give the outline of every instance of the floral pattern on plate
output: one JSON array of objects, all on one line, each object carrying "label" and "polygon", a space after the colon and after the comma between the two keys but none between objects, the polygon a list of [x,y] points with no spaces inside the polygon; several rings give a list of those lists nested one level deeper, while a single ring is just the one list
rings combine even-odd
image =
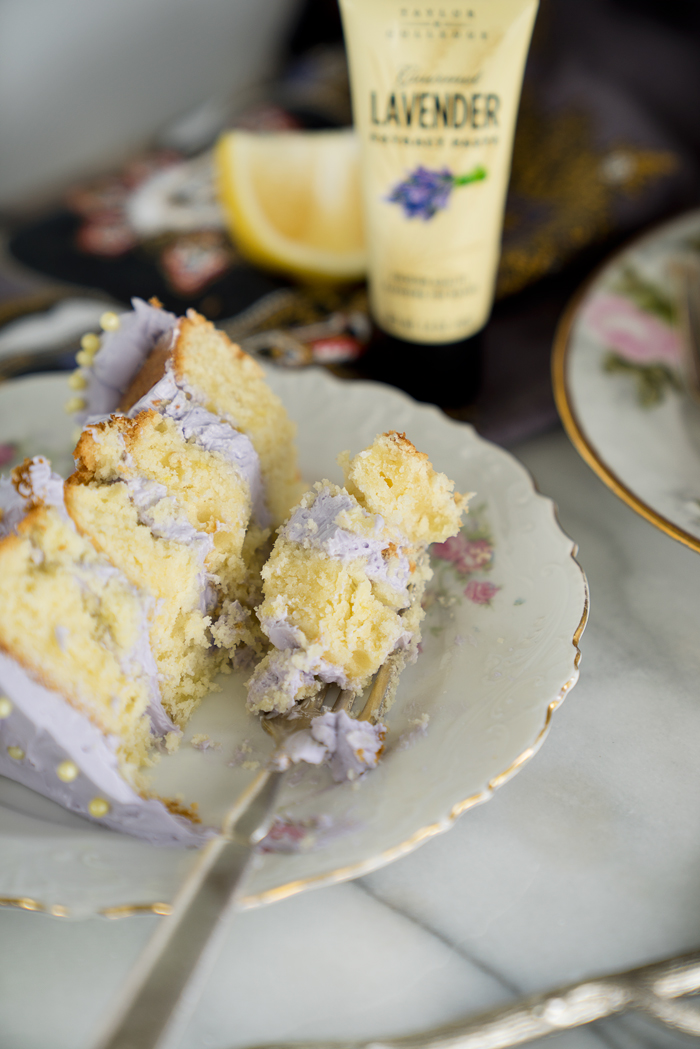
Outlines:
[{"label": "floral pattern on plate", "polygon": [[[460,813],[486,799],[524,765],[546,737],[552,713],[578,678],[578,642],[587,614],[586,582],[572,555],[573,542],[559,529],[550,501],[536,492],[528,474],[509,453],[481,439],[472,429],[379,383],[341,382],[321,370],[270,369],[268,379],[297,422],[300,463],[305,478],[341,478],[336,456],[342,449],[359,450],[386,429],[403,430],[462,491],[478,491],[464,532],[433,560],[451,605],[444,607],[437,597],[427,613],[421,656],[402,673],[397,698],[387,717],[390,745],[376,770],[352,784],[335,784],[326,769],[308,766],[288,776],[279,800],[278,821],[259,856],[239,906],[244,908],[264,905],[299,891],[352,878],[392,861],[453,824]],[[0,903],[76,917],[100,914],[111,917],[153,912],[162,914],[197,857],[191,850],[156,849],[128,836],[101,830],[14,782],[0,778]],[[201,746],[183,746],[153,767],[154,792],[198,801],[202,820],[215,823],[250,783],[257,763],[266,760],[272,740],[245,708],[245,671],[221,676],[221,691],[212,693],[194,714],[186,735]],[[55,450],[57,468],[70,471],[73,423],[62,408],[69,393],[66,376],[40,374],[0,385],[0,443],[17,444],[24,455]]]},{"label": "floral pattern on plate", "polygon": [[[461,604],[463,596],[476,605],[491,605],[493,600],[502,587],[482,577],[493,568],[495,552],[494,540],[486,516],[486,505],[482,503],[470,511],[466,523],[457,535],[431,547],[431,561],[435,576],[426,590],[424,606],[427,612],[436,602],[444,607]],[[442,625],[428,625],[430,632],[443,630]]]},{"label": "floral pattern on plate", "polygon": [[681,390],[679,375],[682,358],[682,341],[678,326],[678,314],[675,302],[661,285],[641,275],[633,264],[627,264],[610,288],[604,287],[594,293],[587,302],[582,315],[584,323],[606,349],[602,364],[607,373],[628,373],[635,379],[637,398],[640,405],[647,408],[660,404],[670,389]]},{"label": "floral pattern on plate", "polygon": [[564,317],[556,337],[553,364],[555,397],[563,423],[581,455],[621,499],[661,530],[700,553],[700,515],[697,508],[700,485],[700,407],[681,384],[683,344],[674,284],[674,270],[680,260],[700,253],[700,209],[683,215],[647,233],[613,256],[592,280]]}]

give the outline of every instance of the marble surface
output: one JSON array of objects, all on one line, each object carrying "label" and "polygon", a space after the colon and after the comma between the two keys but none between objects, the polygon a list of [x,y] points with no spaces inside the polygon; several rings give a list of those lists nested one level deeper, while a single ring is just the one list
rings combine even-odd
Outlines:
[{"label": "marble surface", "polygon": [[[577,540],[591,589],[591,618],[582,642],[582,679],[555,716],[551,733],[540,753],[486,805],[467,812],[451,831],[390,866],[356,882],[312,892],[237,917],[198,1010],[175,1049],[231,1049],[277,1040],[339,1039],[407,1033],[589,975],[624,968],[700,947],[699,864],[700,768],[697,757],[700,722],[698,619],[700,611],[700,557],[651,527],[615,498],[582,462],[559,431],[514,449],[544,491],[558,502],[562,526]],[[102,1013],[159,919],[152,917],[74,922],[6,909],[0,915],[0,1049],[89,1049]],[[549,1049],[679,1049],[695,1042],[630,1014],[545,1040]]]}]

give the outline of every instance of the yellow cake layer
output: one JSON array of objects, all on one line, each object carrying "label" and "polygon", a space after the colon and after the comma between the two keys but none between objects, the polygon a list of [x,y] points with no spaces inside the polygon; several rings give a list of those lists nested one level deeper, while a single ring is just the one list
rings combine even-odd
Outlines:
[{"label": "yellow cake layer", "polygon": [[395,525],[412,543],[425,544],[444,541],[459,530],[467,498],[454,492],[454,482],[434,470],[426,454],[418,451],[404,433],[388,432],[377,437],[371,446],[351,459],[347,451],[339,458],[345,474],[347,490],[370,512],[381,514],[385,520]]},{"label": "yellow cake layer", "polygon": [[156,538],[148,526],[141,524],[125,483],[102,484],[83,480],[77,473],[66,482],[65,496],[67,509],[79,529],[134,583],[142,586],[156,598],[157,606],[151,631],[152,650],[160,674],[163,704],[170,717],[179,724],[184,724],[210,686],[211,678],[217,671],[223,653],[210,649],[207,633],[211,620],[199,610],[201,591],[201,568],[196,550],[173,540]]},{"label": "yellow cake layer", "polygon": [[[400,642],[414,652],[420,638],[421,597],[432,574],[426,550],[429,543],[443,540],[459,531],[467,498],[454,492],[454,483],[433,469],[426,454],[418,452],[405,435],[392,432],[378,436],[370,447],[351,459],[349,453],[339,456],[348,481],[345,490],[323,480],[303,496],[298,506],[306,523],[291,540],[283,529],[262,572],[265,598],[257,611],[263,628],[277,631],[286,623],[296,647],[284,650],[289,666],[323,676],[328,670],[314,670],[320,658],[348,677],[351,689],[360,691]],[[325,540],[317,541],[313,505],[322,493],[328,499],[354,497],[354,505],[325,522],[366,541],[375,563],[370,579],[367,558],[347,559],[331,554]],[[250,704],[258,710],[284,710],[314,687],[307,684],[294,697],[271,675],[269,687],[259,685],[265,678],[264,668],[251,679]],[[384,561],[382,571],[375,566],[378,552]]]},{"label": "yellow cake layer", "polygon": [[51,507],[42,507],[32,510],[19,525],[18,532],[0,541],[0,646],[44,686],[58,692],[105,733],[119,737],[118,755],[124,772],[134,783],[136,768],[148,762],[150,720],[146,713],[149,701],[148,681],[131,654],[136,645],[143,625],[142,597],[114,573],[99,575],[104,563],[91,545]]},{"label": "yellow cake layer", "polygon": [[[251,501],[247,483],[236,469],[221,453],[204,450],[193,441],[185,441],[174,421],[149,410],[141,413],[134,419],[116,417],[83,432],[75,452],[77,468],[99,482],[110,483],[117,479],[140,476],[164,485],[182,509],[193,528],[213,536],[214,547],[206,560],[207,570],[219,577],[225,592],[230,593],[244,581],[246,571],[242,554],[251,508]],[[124,459],[125,451],[132,464]],[[263,537],[258,530],[258,542]]]},{"label": "yellow cake layer", "polygon": [[273,519],[273,527],[279,526],[301,494],[295,442],[296,429],[278,396],[267,385],[263,369],[211,323],[190,310],[179,323],[179,335],[172,355],[173,369],[177,379],[194,390],[198,399],[211,412],[228,418],[234,426],[248,435],[259,457],[268,507]]},{"label": "yellow cake layer", "polygon": [[321,645],[321,658],[342,668],[357,687],[377,669],[403,632],[402,620],[397,613],[377,598],[365,573],[363,561],[343,562],[279,539],[263,571],[265,600],[258,610],[259,618],[286,618],[303,632],[306,641],[303,647]]}]

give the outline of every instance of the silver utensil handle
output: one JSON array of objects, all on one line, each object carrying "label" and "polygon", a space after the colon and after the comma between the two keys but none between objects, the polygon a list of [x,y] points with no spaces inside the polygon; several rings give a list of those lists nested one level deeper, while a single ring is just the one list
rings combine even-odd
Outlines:
[{"label": "silver utensil handle", "polygon": [[99,1043],[99,1049],[156,1049],[165,1045],[175,1025],[181,1027],[194,1008],[220,949],[237,893],[252,858],[252,848],[268,831],[282,774],[265,770],[260,773],[229,816],[225,834],[212,839],[204,849],[174,902],[172,913],[160,919],[159,926],[138,960],[125,988],[117,1012]]},{"label": "silver utensil handle", "polygon": [[536,994],[472,1017],[429,1030],[394,1038],[376,1038],[366,1041],[277,1042],[257,1046],[256,1049],[509,1049],[550,1034],[577,1027],[636,1008],[674,1030],[696,1036],[700,1036],[700,1010],[688,1003],[674,1001],[683,995],[696,994],[700,989],[700,951],[627,971],[580,981],[543,994]]}]

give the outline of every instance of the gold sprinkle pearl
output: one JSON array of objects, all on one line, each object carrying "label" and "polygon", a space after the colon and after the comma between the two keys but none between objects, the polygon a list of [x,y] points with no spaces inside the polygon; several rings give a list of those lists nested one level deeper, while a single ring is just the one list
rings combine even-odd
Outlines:
[{"label": "gold sprinkle pearl", "polygon": [[113,332],[119,329],[120,325],[120,320],[118,315],[112,311],[106,311],[100,318],[99,322],[102,329],[106,332]]},{"label": "gold sprinkle pearl", "polygon": [[84,352],[92,357],[99,351],[101,344],[100,338],[97,334],[91,333],[87,333],[82,337],[80,342],[81,348]]},{"label": "gold sprinkle pearl", "polygon": [[5,719],[12,713],[13,705],[9,698],[5,696],[0,696],[0,720]]},{"label": "gold sprinkle pearl", "polygon": [[76,764],[72,760],[67,760],[60,763],[56,769],[56,774],[61,781],[68,783],[73,782],[77,777],[79,773],[79,770]]},{"label": "gold sprinkle pearl", "polygon": [[69,398],[65,405],[65,410],[67,414],[73,414],[82,410],[86,407],[86,402],[84,398],[76,396]]},{"label": "gold sprinkle pearl", "polygon": [[75,361],[78,366],[87,368],[92,366],[94,355],[81,349],[76,355]]},{"label": "gold sprinkle pearl", "polygon": [[81,370],[76,370],[68,377],[68,385],[70,389],[77,390],[84,390],[87,386],[87,380]]},{"label": "gold sprinkle pearl", "polygon": [[25,753],[21,747],[17,746],[11,746],[7,748],[7,752],[10,757],[15,760],[20,761],[25,757]]},{"label": "gold sprinkle pearl", "polygon": [[110,804],[104,799],[99,797],[95,797],[88,803],[88,810],[91,816],[98,818],[105,816],[110,810]]}]

